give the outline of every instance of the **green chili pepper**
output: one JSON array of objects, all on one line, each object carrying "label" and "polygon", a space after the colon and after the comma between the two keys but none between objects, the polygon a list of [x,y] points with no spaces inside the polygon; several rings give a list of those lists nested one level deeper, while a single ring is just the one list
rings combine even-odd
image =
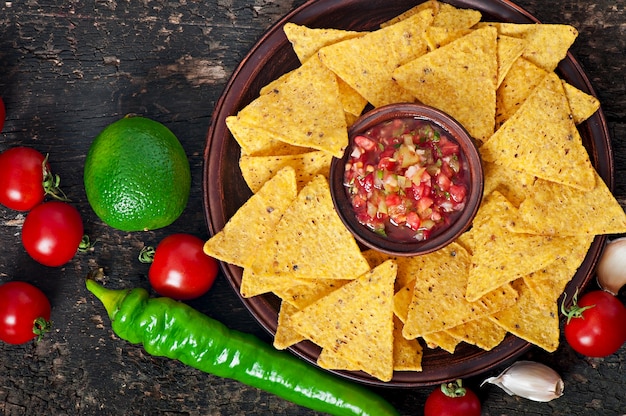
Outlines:
[{"label": "green chili pepper", "polygon": [[339,378],[312,366],[284,351],[280,351],[252,335],[232,330],[185,304],[169,298],[149,298],[148,292],[141,288],[122,290],[107,289],[90,279],[86,279],[87,287],[103,304],[111,321],[113,331],[121,338],[135,344],[142,344],[148,354],[176,359],[189,366],[220,377],[229,378],[263,390],[310,409],[336,415],[351,415],[394,416],[400,415],[390,404],[364,387]]}]

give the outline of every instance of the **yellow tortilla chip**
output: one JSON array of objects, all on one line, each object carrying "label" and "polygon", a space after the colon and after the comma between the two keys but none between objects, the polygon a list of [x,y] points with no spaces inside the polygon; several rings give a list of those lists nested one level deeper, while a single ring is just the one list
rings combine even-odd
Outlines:
[{"label": "yellow tortilla chip", "polygon": [[494,163],[488,162],[483,162],[484,182],[484,190],[483,195],[486,197],[496,190],[500,193],[517,208],[529,195],[531,191],[531,187],[536,179],[533,175],[517,171],[508,167]]},{"label": "yellow tortilla chip", "polygon": [[274,291],[283,301],[291,304],[297,308],[302,309],[346,284],[352,280],[330,279],[305,279],[307,280],[292,282],[290,286],[274,290]]},{"label": "yellow tortilla chip", "polygon": [[345,40],[363,36],[365,32],[350,31],[346,30],[323,28],[310,28],[306,26],[288,22],[283,26],[283,30],[287,38],[292,45],[293,49],[301,64],[317,53],[320,48]]},{"label": "yellow tortilla chip", "polygon": [[394,338],[393,351],[393,366],[395,371],[422,371],[422,360],[423,352],[421,344],[416,340],[407,340],[402,335],[403,324],[397,316],[393,316],[394,328],[393,336]]},{"label": "yellow tortilla chip", "polygon": [[392,103],[411,101],[413,97],[392,80],[392,72],[398,66],[426,52],[426,44],[423,38],[424,30],[433,20],[432,11],[426,10],[393,25],[369,33],[363,37],[346,40],[320,49],[319,55],[323,63],[361,95],[376,107]]},{"label": "yellow tortilla chip", "polygon": [[439,9],[435,15],[432,25],[436,27],[442,27],[458,29],[466,29],[471,27],[478,23],[482,16],[479,10],[471,9],[467,9],[457,8],[447,3],[440,2],[439,5]]},{"label": "yellow tortilla chip", "polygon": [[595,184],[594,170],[572,118],[568,103],[560,79],[552,72],[545,77],[543,82],[535,89],[518,110],[489,140],[480,147],[480,152],[484,160],[497,163],[541,178],[588,191],[594,188]]},{"label": "yellow tortilla chip", "polygon": [[612,194],[600,176],[594,171],[596,187],[589,191],[582,191],[578,189],[545,180],[537,180],[530,190],[530,196],[520,205],[519,216],[510,226],[512,231],[561,236],[611,234],[620,234],[626,232],[626,214],[621,206]]},{"label": "yellow tortilla chip", "polygon": [[427,43],[429,52],[441,47],[470,33],[474,30],[472,29],[460,29],[445,27],[431,26],[426,29],[424,36]]},{"label": "yellow tortilla chip", "polygon": [[486,351],[490,351],[502,342],[506,335],[507,331],[500,326],[494,323],[490,319],[486,318],[484,319],[474,320],[452,328],[445,331],[448,334],[460,341],[463,341],[469,344],[474,345]]},{"label": "yellow tortilla chip", "polygon": [[294,327],[303,335],[318,345],[357,365],[362,370],[383,381],[391,380],[393,372],[393,288],[397,267],[394,262],[390,260],[371,270],[292,316]]},{"label": "yellow tortilla chip", "polygon": [[316,362],[322,368],[331,370],[335,370],[356,371],[360,370],[359,366],[354,362],[346,359],[337,353],[325,348],[321,350],[321,351]]},{"label": "yellow tortilla chip", "polygon": [[423,338],[427,345],[431,349],[440,348],[450,353],[450,354],[454,354],[456,348],[461,342],[460,340],[452,336],[445,331],[436,332],[424,335]]},{"label": "yellow tortilla chip", "polygon": [[524,50],[526,45],[525,40],[503,35],[499,35],[498,38],[498,74],[497,87],[499,87],[516,60],[520,57]]},{"label": "yellow tortilla chip", "polygon": [[242,280],[240,286],[240,293],[244,298],[248,298],[266,293],[272,292],[279,294],[288,290],[292,287],[307,283],[305,279],[297,279],[281,276],[263,275],[256,273],[249,267],[245,267],[242,274]]},{"label": "yellow tortilla chip", "polygon": [[354,238],[343,224],[334,208],[327,179],[319,175],[300,191],[296,200],[286,209],[268,241],[263,248],[258,247],[252,252],[262,252],[263,256],[256,256],[250,266],[251,272],[264,276],[287,279],[353,279],[370,269]]},{"label": "yellow tortilla chip", "polygon": [[348,142],[346,120],[340,100],[336,76],[323,65],[316,56],[305,62],[302,66],[291,72],[283,82],[265,94],[261,95],[238,112],[237,117],[248,125],[259,127],[277,135],[281,140],[293,145],[326,151],[337,157],[341,157]]},{"label": "yellow tortilla chip", "polygon": [[295,146],[284,141],[282,136],[266,130],[261,127],[250,125],[245,121],[236,116],[228,116],[225,120],[227,127],[241,148],[241,153],[245,155],[255,156],[276,155],[288,155],[304,153],[312,150],[304,147]]},{"label": "yellow tortilla chip", "polygon": [[251,191],[255,193],[277,172],[285,166],[289,166],[293,168],[296,174],[296,179],[299,191],[301,189],[316,176],[321,174],[328,178],[329,174],[332,157],[329,153],[321,151],[312,151],[314,152],[303,153],[295,155],[273,156],[251,156],[243,155],[240,157],[239,164],[243,177]]},{"label": "yellow tortilla chip", "polygon": [[485,142],[493,133],[495,125],[495,98],[498,66],[497,59],[497,30],[488,27],[473,32],[397,68],[393,73],[393,78],[419,101],[445,111],[460,122],[474,138]]},{"label": "yellow tortilla chip", "polygon": [[417,272],[422,264],[422,261],[416,256],[394,256],[371,249],[365,251],[362,253],[372,268],[373,268],[381,264],[387,260],[394,260],[398,266],[398,270],[395,285],[395,291],[398,291],[414,281]]},{"label": "yellow tortilla chip", "polygon": [[549,352],[553,352],[558,348],[560,335],[558,306],[554,303],[548,308],[538,308],[534,298],[524,283],[523,278],[514,282],[514,287],[520,295],[517,303],[511,307],[497,313],[490,317],[492,321],[514,335],[531,343]]},{"label": "yellow tortilla chip", "polygon": [[555,70],[558,64],[566,55],[570,47],[578,36],[578,32],[573,26],[558,24],[526,24],[504,23],[479,23],[476,27],[492,26],[498,29],[499,34],[504,35],[521,38],[526,41],[526,46],[522,56],[536,65],[549,72]]},{"label": "yellow tortilla chip", "polygon": [[428,0],[424,2],[419,4],[387,21],[383,22],[380,26],[382,28],[392,25],[413,16],[418,14],[423,11],[428,10],[432,11],[433,15],[435,15],[438,13],[441,3],[436,0]]},{"label": "yellow tortilla chip", "polygon": [[[211,237],[204,245],[204,252],[208,255],[237,266],[245,267],[255,255],[258,247],[263,246],[270,237],[275,226],[279,221],[283,213],[296,198],[297,194],[295,171],[290,167],[283,168],[255,194],[250,197],[227,222],[223,229]],[[246,234],[246,238],[240,237]]]},{"label": "yellow tortilla chip", "polygon": [[544,268],[524,277],[524,282],[535,301],[538,308],[550,308],[562,294],[566,286],[571,280],[584,259],[595,236],[580,236],[576,238],[576,244],[568,249],[568,251],[555,261]]},{"label": "yellow tortilla chip", "polygon": [[599,109],[600,105],[599,100],[595,97],[580,90],[564,81],[562,81],[567,99],[571,109],[575,124],[579,124],[586,120],[590,117]]},{"label": "yellow tortilla chip", "polygon": [[286,302],[282,302],[281,305],[278,317],[278,323],[274,338],[273,345],[275,348],[280,350],[285,349],[305,339],[303,336],[293,329],[291,322],[291,316],[299,310],[295,307]]},{"label": "yellow tortilla chip", "polygon": [[466,300],[471,301],[477,300],[486,294],[501,287],[506,284],[545,267],[553,262],[575,242],[575,238],[513,233],[507,229],[506,224],[513,218],[517,217],[517,209],[500,194],[496,191],[487,198],[476,216],[477,220],[472,231],[475,244],[467,285]]},{"label": "yellow tortilla chip", "polygon": [[413,296],[408,308],[407,318],[404,323],[403,334],[405,338],[412,339],[433,332],[438,332],[493,313],[515,302],[517,295],[514,291],[506,287],[486,295],[477,302],[468,302],[465,297],[468,274],[471,259],[467,252],[459,245],[455,243],[451,244],[435,252],[417,257],[422,263],[420,267],[416,269],[413,287]]}]

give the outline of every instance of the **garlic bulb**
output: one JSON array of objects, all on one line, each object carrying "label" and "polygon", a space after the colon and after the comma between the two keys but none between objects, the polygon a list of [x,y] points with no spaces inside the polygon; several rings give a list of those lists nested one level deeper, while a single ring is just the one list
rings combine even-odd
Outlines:
[{"label": "garlic bulb", "polygon": [[551,368],[543,364],[531,361],[518,361],[503,371],[500,375],[486,379],[481,385],[488,383],[494,384],[501,388],[510,395],[514,395],[538,402],[548,402],[563,395],[564,388],[564,384],[560,376]]},{"label": "garlic bulb", "polygon": [[608,242],[599,261],[596,272],[598,285],[604,290],[616,296],[619,291],[626,283],[626,237],[622,237]]}]

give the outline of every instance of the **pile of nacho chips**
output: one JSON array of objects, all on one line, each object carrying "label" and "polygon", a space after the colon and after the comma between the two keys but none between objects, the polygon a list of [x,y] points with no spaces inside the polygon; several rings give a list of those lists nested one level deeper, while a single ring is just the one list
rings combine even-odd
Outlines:
[{"label": "pile of nacho chips", "polygon": [[[255,100],[225,121],[241,148],[240,169],[253,195],[205,246],[205,253],[243,268],[241,295],[250,297],[272,292],[282,300],[274,346],[283,349],[307,339],[322,347],[317,363],[323,368],[362,371],[382,381],[391,381],[394,371],[422,371],[422,349],[440,348],[452,354],[462,341],[487,351],[497,347],[509,332],[552,353],[559,345],[559,315],[557,301],[578,269],[596,235],[626,232],[626,215],[592,165],[576,126],[599,109],[599,101],[562,80],[554,71],[578,35],[569,25],[519,24],[484,22],[479,11],[456,8],[443,2],[428,1],[368,32],[313,28],[287,23],[283,29],[302,65],[264,87]],[[341,157],[348,143],[347,129],[366,108],[416,100],[448,112],[466,127],[476,141],[484,162],[485,187],[482,205],[470,230],[442,250],[418,257],[394,257],[371,250],[362,251],[334,210],[327,178],[332,157]]]}]

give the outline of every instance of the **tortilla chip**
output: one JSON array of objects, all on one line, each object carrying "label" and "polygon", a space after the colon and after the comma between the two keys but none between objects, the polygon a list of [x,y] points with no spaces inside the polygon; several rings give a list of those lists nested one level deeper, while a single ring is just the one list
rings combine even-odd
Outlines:
[{"label": "tortilla chip", "polygon": [[474,29],[460,29],[445,27],[430,26],[426,30],[424,37],[427,43],[429,51],[433,51],[466,35],[472,32]]},{"label": "tortilla chip", "polygon": [[383,22],[380,26],[382,28],[392,25],[415,15],[416,15],[425,10],[429,10],[433,12],[433,16],[438,13],[441,3],[436,0],[428,0],[424,2],[419,4],[387,21]]},{"label": "tortilla chip", "polygon": [[495,121],[495,97],[498,67],[497,58],[497,30],[488,27],[473,32],[414,60],[396,69],[393,73],[393,78],[422,103],[433,106],[449,114],[460,122],[474,138],[483,141],[488,139],[494,132]]},{"label": "tortilla chip", "polygon": [[412,339],[433,332],[438,332],[493,313],[508,306],[515,301],[518,294],[506,287],[486,295],[481,299],[475,302],[468,302],[465,297],[468,273],[471,259],[467,252],[459,245],[454,242],[447,246],[432,253],[416,257],[422,264],[415,272],[415,279],[413,285],[413,296],[408,308],[407,318],[404,323],[403,334],[405,338]]},{"label": "tortilla chip", "polygon": [[499,129],[507,120],[513,116],[535,88],[544,78],[549,73],[524,58],[517,58],[513,63],[497,90],[496,95],[496,129]]},{"label": "tortilla chip", "polygon": [[394,315],[393,319],[394,325],[394,333],[393,331],[394,343],[393,352],[394,370],[399,371],[422,371],[422,360],[423,352],[422,347],[417,340],[407,340],[402,335],[403,324],[398,317]]},{"label": "tortilla chip", "polygon": [[522,54],[526,45],[525,40],[503,35],[499,35],[498,38],[498,74],[497,87],[499,87],[515,62]]},{"label": "tortilla chip", "polygon": [[372,269],[387,260],[394,260],[398,266],[398,270],[395,285],[395,290],[396,292],[413,282],[422,262],[417,256],[396,256],[369,249],[362,253]]},{"label": "tortilla chip", "polygon": [[545,77],[543,82],[535,89],[518,110],[489,140],[480,147],[480,152],[484,160],[497,163],[538,177],[578,188],[587,191],[592,190],[595,185],[594,171],[579,133],[574,124],[566,97],[560,79],[552,72]]},{"label": "tortilla chip", "polygon": [[283,301],[291,304],[297,308],[302,309],[334,291],[351,281],[352,280],[330,279],[307,279],[303,281],[293,282],[289,287],[273,290]]},{"label": "tortilla chip", "polygon": [[250,125],[245,121],[236,116],[229,116],[224,120],[233,137],[241,147],[241,153],[244,155],[256,156],[275,155],[288,155],[304,153],[312,150],[304,147],[295,146],[284,141],[282,136],[269,131],[261,127]]},{"label": "tortilla chip", "polygon": [[369,33],[363,37],[346,40],[320,49],[319,55],[323,63],[373,105],[377,107],[387,104],[411,101],[413,97],[392,80],[393,70],[400,65],[426,53],[426,44],[423,38],[424,29],[432,22],[433,16],[431,10],[425,10],[396,24]]},{"label": "tortilla chip", "polygon": [[521,278],[513,283],[514,287],[520,295],[517,303],[511,307],[497,313],[490,317],[492,321],[514,335],[531,343],[549,352],[553,352],[558,348],[560,335],[558,307],[556,303],[552,304],[549,308],[538,308],[534,298]]},{"label": "tortilla chip", "polygon": [[447,3],[440,3],[438,12],[435,15],[432,25],[436,27],[443,27],[457,29],[466,29],[472,27],[480,21],[482,15],[479,10],[457,8]]},{"label": "tortilla chip", "polygon": [[[249,264],[259,247],[264,245],[271,236],[274,228],[289,205],[296,199],[297,193],[295,171],[290,167],[284,167],[255,194],[250,197],[227,222],[224,228],[210,238],[204,245],[204,252],[208,255],[231,264],[243,267]],[[240,237],[246,234],[246,238]]]},{"label": "tortilla chip", "polygon": [[328,178],[329,174],[332,157],[329,153],[321,151],[312,151],[314,152],[303,153],[295,155],[273,156],[249,156],[243,155],[240,157],[239,164],[243,177],[251,191],[255,193],[277,172],[285,166],[291,166],[295,171],[298,190],[301,189],[317,175],[321,174]]},{"label": "tortilla chip", "polygon": [[485,319],[474,320],[449,329],[445,331],[448,334],[460,341],[463,341],[469,344],[474,345],[486,351],[490,351],[502,342],[506,335],[507,331],[487,318]]},{"label": "tortilla chip", "polygon": [[292,316],[294,327],[303,335],[318,345],[357,365],[362,370],[383,381],[391,380],[393,372],[393,287],[397,268],[393,261],[387,261],[307,307]]},{"label": "tortilla chip", "polygon": [[353,279],[371,268],[363,256],[352,234],[346,229],[334,208],[327,179],[319,175],[300,191],[296,200],[285,211],[264,248],[258,246],[252,253],[262,252],[263,256],[256,256],[250,267],[251,271],[259,275],[285,279]]},{"label": "tortilla chip", "polygon": [[274,338],[273,345],[275,348],[280,350],[285,349],[305,339],[303,336],[293,329],[291,322],[291,316],[299,310],[295,307],[286,302],[282,302],[281,305],[278,317],[278,323]]},{"label": "tortilla chip", "polygon": [[573,26],[560,24],[526,24],[504,23],[489,23],[479,23],[476,27],[492,26],[498,29],[499,34],[520,38],[526,40],[526,46],[522,56],[536,65],[548,72],[555,70],[558,64],[566,55],[570,47],[578,36],[578,32]]},{"label": "tortilla chip", "polygon": [[613,234],[618,234],[626,232],[626,213],[598,174],[594,171],[596,186],[590,191],[582,191],[578,189],[545,180],[537,180],[529,190],[531,195],[519,206],[519,217],[510,224],[510,228],[514,231],[558,236]]},{"label": "tortilla chip", "polygon": [[466,297],[468,301],[474,301],[505,284],[543,268],[555,261],[575,243],[576,239],[572,237],[560,237],[513,233],[507,229],[506,225],[511,218],[516,218],[517,212],[514,206],[496,191],[486,199],[477,215],[478,221],[472,230],[475,245],[468,279]]},{"label": "tortilla chip", "polygon": [[237,117],[248,125],[262,128],[274,134],[283,141],[293,145],[326,151],[337,157],[341,157],[348,142],[346,120],[340,100],[336,76],[323,65],[316,56],[305,62],[302,66],[291,72],[283,82],[265,94],[261,95],[238,112]]},{"label": "tortilla chip", "polygon": [[524,278],[524,282],[535,301],[538,308],[550,308],[564,292],[566,286],[574,276],[577,270],[585,258],[590,246],[594,239],[594,236],[579,236],[575,245],[571,247],[559,258],[545,268],[532,273]]},{"label": "tortilla chip", "polygon": [[306,280],[300,279],[295,279],[283,276],[261,275],[252,271],[250,267],[245,267],[242,274],[242,278],[240,286],[240,293],[244,298],[248,298],[266,293],[273,292],[279,294],[284,292],[295,286],[306,283]]},{"label": "tortilla chip", "polygon": [[498,191],[510,202],[517,208],[530,194],[530,189],[536,179],[533,175],[526,174],[496,163],[483,162],[484,180],[484,190],[483,194],[485,197],[489,195],[494,191]]},{"label": "tortilla chip", "polygon": [[562,81],[567,99],[571,109],[575,124],[579,124],[591,117],[599,108],[600,104],[599,100],[595,97],[580,90],[564,81]]},{"label": "tortilla chip", "polygon": [[310,28],[306,26],[288,22],[283,26],[283,30],[287,38],[292,45],[293,49],[301,64],[317,53],[320,48],[345,40],[363,36],[365,32],[350,31],[346,30],[321,28]]},{"label": "tortilla chip", "polygon": [[424,335],[423,338],[427,345],[431,349],[440,348],[450,353],[450,354],[454,354],[456,348],[461,342],[460,340],[452,336],[445,331],[436,332]]},{"label": "tortilla chip", "polygon": [[360,370],[359,366],[356,363],[346,359],[337,353],[325,348],[321,350],[316,362],[319,367],[330,370],[335,370],[356,371]]}]

